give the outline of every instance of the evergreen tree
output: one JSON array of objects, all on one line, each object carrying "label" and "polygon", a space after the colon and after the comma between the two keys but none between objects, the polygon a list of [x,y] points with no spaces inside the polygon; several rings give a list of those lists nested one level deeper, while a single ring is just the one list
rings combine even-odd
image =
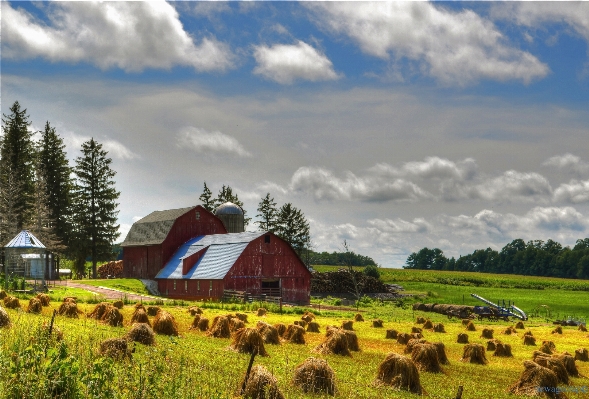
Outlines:
[{"label": "evergreen tree", "polygon": [[274,232],[276,229],[278,211],[276,207],[276,202],[274,202],[274,198],[270,198],[270,193],[267,194],[261,201],[258,206],[257,211],[260,213],[255,216],[261,219],[255,222],[259,227],[262,231]]},{"label": "evergreen tree", "polygon": [[232,188],[228,186],[223,185],[221,190],[219,192],[214,204],[215,210],[219,206],[227,202],[230,202],[240,207],[243,212],[244,216],[244,227],[246,227],[251,219],[247,217],[247,213],[243,206],[243,202],[238,198],[237,194],[234,194]]},{"label": "evergreen tree", "polygon": [[2,124],[3,136],[0,145],[0,162],[4,164],[3,169],[4,172],[0,177],[4,186],[6,186],[8,177],[10,173],[20,186],[20,189],[15,192],[19,195],[14,199],[15,203],[13,209],[16,214],[16,221],[18,230],[22,229],[28,222],[32,213],[32,207],[34,200],[34,162],[36,153],[32,138],[33,133],[28,130],[30,123],[26,114],[26,109],[22,110],[17,100],[10,109],[11,115],[3,115]]},{"label": "evergreen tree", "polygon": [[82,156],[76,159],[75,171],[76,175],[74,217],[77,238],[76,242],[78,251],[78,268],[81,262],[86,256],[90,255],[92,259],[92,276],[96,279],[96,261],[112,259],[112,244],[118,236],[117,211],[119,192],[116,191],[114,177],[116,173],[110,166],[112,160],[107,157],[107,151],[102,150],[102,145],[98,143],[92,139],[82,144]]},{"label": "evergreen tree", "polygon": [[22,191],[20,181],[16,179],[15,174],[10,168],[7,162],[0,162],[0,187],[0,247],[6,245],[19,231],[17,218],[20,213],[20,209],[19,198]]},{"label": "evergreen tree", "polygon": [[39,174],[43,177],[45,190],[44,201],[45,205],[48,209],[49,213],[48,217],[53,223],[53,229],[58,240],[65,246],[69,241],[71,226],[70,220],[71,216],[71,195],[73,188],[73,182],[71,178],[72,169],[69,165],[65,150],[65,146],[62,138],[58,136],[54,128],[50,126],[49,122],[46,122],[45,128],[42,133],[42,137],[39,143]]},{"label": "evergreen tree", "polygon": [[215,208],[215,199],[212,199],[212,193],[208,187],[207,188],[206,180],[204,183],[204,187],[203,192],[200,196],[199,198],[202,203],[203,207],[207,210],[211,212],[214,212]]},{"label": "evergreen tree", "polygon": [[280,237],[291,244],[294,250],[302,257],[304,250],[309,249],[311,245],[310,234],[310,226],[303,213],[290,203],[286,203],[279,209],[278,214],[276,229],[275,233]]}]

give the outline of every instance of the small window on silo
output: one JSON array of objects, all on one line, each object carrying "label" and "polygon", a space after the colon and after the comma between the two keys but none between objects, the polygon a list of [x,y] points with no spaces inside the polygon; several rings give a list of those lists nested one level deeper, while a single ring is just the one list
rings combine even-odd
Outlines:
[{"label": "small window on silo", "polygon": [[265,243],[270,243],[270,235],[265,235]]},{"label": "small window on silo", "polygon": [[201,212],[197,211],[196,210],[195,215],[196,220],[200,220],[200,213]]}]

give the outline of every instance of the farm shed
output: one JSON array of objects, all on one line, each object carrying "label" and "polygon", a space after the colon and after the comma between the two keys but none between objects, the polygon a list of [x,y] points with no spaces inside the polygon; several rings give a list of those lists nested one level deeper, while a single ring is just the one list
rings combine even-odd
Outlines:
[{"label": "farm shed", "polygon": [[5,255],[4,264],[4,271],[5,275],[10,275],[19,276],[27,278],[44,280],[54,278],[54,273],[51,253],[47,249],[43,243],[28,230],[21,230],[4,248]]}]

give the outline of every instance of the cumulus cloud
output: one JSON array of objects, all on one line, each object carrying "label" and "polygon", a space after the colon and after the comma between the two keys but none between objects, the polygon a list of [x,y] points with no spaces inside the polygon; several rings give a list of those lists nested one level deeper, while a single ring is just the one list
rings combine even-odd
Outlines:
[{"label": "cumulus cloud", "polygon": [[400,218],[395,219],[372,219],[367,221],[369,225],[373,226],[382,232],[391,233],[427,233],[432,227],[424,218],[416,218],[412,221],[407,221]]},{"label": "cumulus cloud", "polygon": [[293,45],[285,45],[279,44],[271,46],[265,46],[263,45],[255,47],[254,54],[257,64],[254,73],[281,84],[291,84],[296,80],[321,81],[338,79],[339,75],[334,71],[332,62],[323,54],[316,49],[304,42],[298,40],[298,43]]},{"label": "cumulus cloud", "polygon": [[503,200],[507,201],[516,200],[545,200],[552,195],[552,189],[547,179],[541,175],[533,172],[525,173],[510,170],[505,172],[500,176],[488,179],[482,183],[467,189],[468,195],[474,198],[479,198],[487,200]]},{"label": "cumulus cloud", "polygon": [[571,173],[582,175],[589,173],[589,163],[582,161],[580,157],[574,155],[569,153],[565,154],[551,157],[542,164],[546,166],[551,166],[565,171]]},{"label": "cumulus cloud", "polygon": [[232,66],[232,55],[227,45],[212,38],[205,38],[197,45],[183,27],[176,10],[166,2],[155,1],[151,2],[74,2],[50,3],[46,8],[49,25],[37,20],[23,9],[14,9],[7,3],[2,3],[2,56],[11,59],[24,59],[42,57],[54,62],[89,62],[103,69],[117,67],[127,71],[140,71],[146,68],[167,69],[177,65],[189,66],[200,72],[215,71],[224,71]]},{"label": "cumulus cloud", "polygon": [[250,157],[252,156],[235,138],[218,131],[210,132],[202,128],[188,127],[181,130],[177,136],[177,146],[180,148],[188,148],[200,153],[220,153],[233,154],[242,157]]},{"label": "cumulus cloud", "polygon": [[393,58],[397,60],[404,58],[416,63],[424,73],[437,79],[442,83],[464,85],[483,79],[503,81],[512,80],[521,80],[526,84],[535,79],[543,78],[549,71],[548,67],[531,54],[510,46],[504,36],[493,23],[481,17],[471,10],[453,12],[433,4],[424,2],[321,2],[307,4],[315,13],[318,24],[325,25],[333,32],[346,35],[356,42],[365,53],[384,59]]},{"label": "cumulus cloud", "polygon": [[386,175],[402,177],[417,177],[425,179],[446,179],[469,180],[475,176],[478,168],[474,159],[470,158],[458,162],[454,162],[447,159],[433,156],[435,157],[426,157],[424,161],[416,161],[408,162],[399,168],[386,163],[379,163],[369,170],[380,175]]},{"label": "cumulus cloud", "polygon": [[582,203],[589,202],[589,180],[581,181],[576,180],[572,180],[567,184],[561,184],[554,192],[554,200],[558,202],[559,201],[574,203]]},{"label": "cumulus cloud", "polygon": [[[109,157],[121,160],[129,160],[139,158],[139,156],[117,140],[107,138],[105,139],[95,139],[97,143],[102,145],[103,150],[107,151]],[[70,154],[78,154],[83,143],[89,141],[92,137],[77,134],[66,131],[64,135],[64,142]]]}]

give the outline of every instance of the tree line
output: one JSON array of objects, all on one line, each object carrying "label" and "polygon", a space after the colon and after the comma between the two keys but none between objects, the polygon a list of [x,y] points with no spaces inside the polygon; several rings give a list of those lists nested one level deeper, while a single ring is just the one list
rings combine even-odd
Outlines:
[{"label": "tree line", "polygon": [[453,257],[448,259],[439,248],[430,249],[426,247],[409,255],[403,268],[410,269],[415,269],[461,271],[470,271],[487,273],[510,274],[570,278],[589,279],[589,238],[577,239],[574,248],[568,246],[564,247],[559,243],[550,239],[546,241],[538,240],[525,241],[517,238],[498,251],[489,248],[476,250],[472,253],[462,256],[457,259]]},{"label": "tree line", "polygon": [[[89,256],[92,261],[92,274],[96,279],[96,262],[113,259],[112,245],[119,234],[117,221],[119,193],[116,189],[114,178],[116,173],[111,167],[111,160],[101,144],[92,138],[81,145],[81,153],[75,160],[74,167],[69,164],[64,142],[49,121],[45,122],[44,130],[37,132],[29,130],[31,123],[27,111],[15,100],[8,115],[3,114],[0,142],[0,244],[3,248],[22,229],[30,230],[54,255],[58,266],[61,257],[72,260],[78,273],[85,274],[85,261]],[[40,139],[34,140],[35,133],[40,133]]]},{"label": "tree line", "polygon": [[321,252],[310,251],[310,258],[311,264],[316,265],[345,266],[378,266],[374,260],[371,257],[358,254],[352,251],[348,252],[335,252],[329,253],[325,251]]}]

